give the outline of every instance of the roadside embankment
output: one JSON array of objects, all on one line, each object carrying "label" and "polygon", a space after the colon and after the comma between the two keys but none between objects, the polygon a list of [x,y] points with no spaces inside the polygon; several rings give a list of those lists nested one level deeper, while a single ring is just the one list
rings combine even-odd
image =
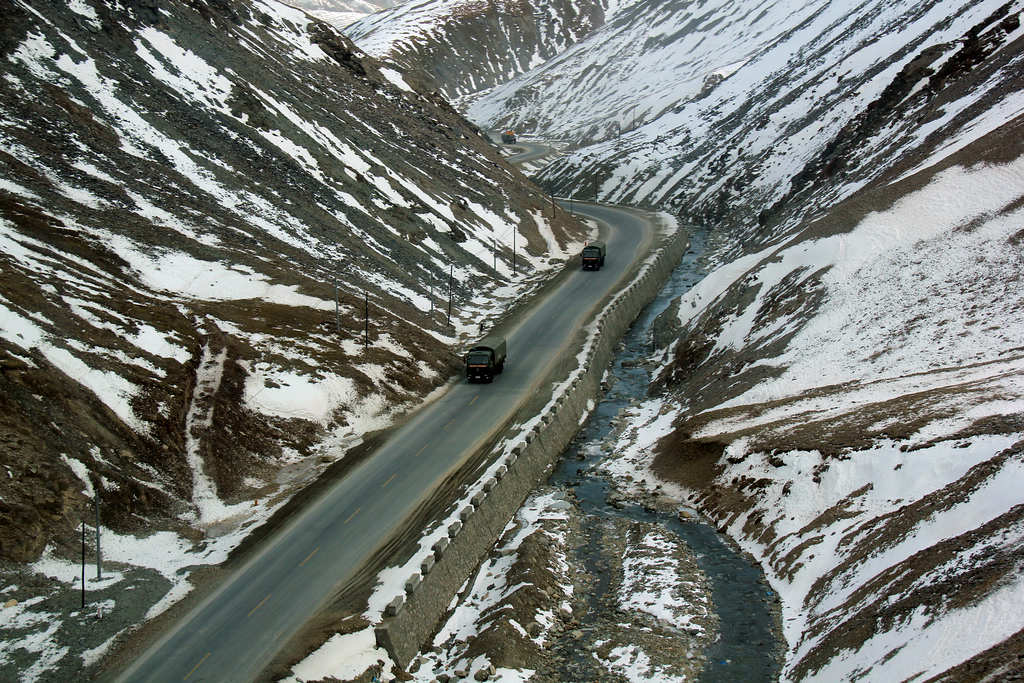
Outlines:
[{"label": "roadside embankment", "polygon": [[[512,448],[502,452],[481,487],[459,513],[458,519],[449,524],[446,537],[433,544],[432,551],[405,583],[405,592],[390,602],[376,631],[377,644],[386,649],[396,664],[405,669],[435,630],[457,593],[531,491],[542,481],[577,431],[600,387],[601,379],[612,358],[615,346],[641,311],[656,296],[689,245],[685,231],[680,227],[665,236],[641,265],[636,279],[612,297],[586,327],[583,348],[567,351],[545,385],[555,387],[545,407]],[[573,367],[566,377],[565,367]]]}]

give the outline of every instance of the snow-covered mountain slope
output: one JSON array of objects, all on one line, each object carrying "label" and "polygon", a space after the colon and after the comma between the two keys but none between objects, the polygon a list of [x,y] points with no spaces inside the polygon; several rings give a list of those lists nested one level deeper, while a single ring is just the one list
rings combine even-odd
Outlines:
[{"label": "snow-covered mountain slope", "polygon": [[331,25],[337,29],[341,30],[367,16],[365,13],[357,12],[334,11],[328,10],[307,10],[309,14]]},{"label": "snow-covered mountain slope", "polygon": [[[530,252],[518,260],[549,269],[549,244],[569,245],[568,225],[547,223],[544,199],[442,100],[415,93],[396,70],[376,65],[336,31],[297,10],[270,1],[166,2],[125,7],[97,0],[58,4],[17,1],[4,8],[2,88],[0,92],[0,398],[5,477],[0,478],[0,557],[25,562],[74,540],[74,529],[95,494],[101,499],[106,526],[121,532],[171,525],[195,536],[281,504],[279,495],[340,458],[368,430],[379,428],[446,380],[453,366],[460,327],[448,327],[439,313],[454,268],[456,313],[488,314],[489,298],[509,275],[513,230]],[[364,313],[369,309],[368,348],[364,348]],[[491,252],[496,243],[500,252],[496,271]]]},{"label": "snow-covered mountain slope", "polygon": [[1024,295],[1019,284],[1024,267],[1024,120],[1019,118],[984,136],[946,141],[961,150],[929,168],[858,195],[830,211],[789,240],[716,269],[666,314],[676,332],[664,334],[660,396],[636,408],[615,450],[624,456],[614,468],[625,482],[644,469],[651,486],[669,484],[677,499],[704,512],[760,560],[783,603],[788,652],[784,680],[906,680],[910,678],[960,680],[1019,674],[1024,615],[1014,607],[1024,596],[1020,545],[1024,523],[1024,349]]},{"label": "snow-covered mountain slope", "polygon": [[400,3],[389,0],[294,0],[288,4],[303,9],[311,15],[328,23],[338,29],[342,29],[380,10],[392,7]]},{"label": "snow-covered mountain slope", "polygon": [[306,10],[312,13],[321,12],[340,12],[367,15],[401,4],[401,0],[290,0],[287,4],[300,9]]},{"label": "snow-covered mountain slope", "polygon": [[541,64],[579,40],[604,22],[606,16],[630,0],[545,0],[533,3],[522,0],[500,0],[494,3],[475,0],[417,0],[374,15],[346,28],[346,34],[370,55],[392,61],[410,69],[419,69],[432,76],[441,92],[451,99],[490,88]]},{"label": "snow-covered mountain slope", "polygon": [[902,2],[874,1],[849,6],[821,1],[794,6],[790,3],[638,3],[618,13],[601,29],[548,64],[486,95],[468,109],[469,118],[485,126],[507,125],[569,139],[588,140],[624,133],[566,156],[541,174],[542,182],[563,194],[656,205],[748,235],[762,224],[782,224],[772,235],[797,225],[814,207],[831,204],[875,178],[883,168],[905,157],[908,164],[922,162],[961,131],[986,130],[1024,110],[1020,96],[1020,3],[997,0]]}]

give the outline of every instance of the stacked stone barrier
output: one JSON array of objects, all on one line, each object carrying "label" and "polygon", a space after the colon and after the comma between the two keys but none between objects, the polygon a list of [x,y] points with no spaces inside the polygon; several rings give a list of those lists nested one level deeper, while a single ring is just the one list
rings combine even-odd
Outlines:
[{"label": "stacked stone barrier", "polygon": [[[387,650],[394,662],[405,670],[436,630],[456,594],[500,536],[504,528],[534,488],[542,482],[560,455],[579,429],[589,401],[598,395],[602,375],[612,359],[615,346],[639,314],[661,289],[688,246],[685,231],[681,229],[665,239],[644,271],[599,314],[596,328],[587,339],[588,350],[561,397],[547,408],[533,428],[502,462],[495,474],[459,513],[458,519],[449,525],[447,537],[434,544],[432,552],[406,582],[404,594],[395,598],[385,609],[382,621],[375,630],[377,644]],[[564,361],[574,361],[578,351],[573,351]]]}]

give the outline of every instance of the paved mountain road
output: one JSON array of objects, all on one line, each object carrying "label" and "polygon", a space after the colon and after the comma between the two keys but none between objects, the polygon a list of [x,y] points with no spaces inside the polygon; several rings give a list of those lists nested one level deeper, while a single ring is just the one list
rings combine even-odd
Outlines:
[{"label": "paved mountain road", "polygon": [[122,681],[250,681],[256,679],[290,637],[381,549],[415,511],[450,474],[505,426],[525,400],[540,390],[552,365],[561,357],[597,302],[624,285],[640,260],[648,254],[655,230],[640,214],[620,209],[575,202],[574,209],[602,222],[608,249],[607,265],[599,272],[571,272],[562,285],[544,297],[508,336],[508,360],[505,370],[492,384],[470,385],[463,380],[393,433],[377,451],[264,542],[247,562],[119,676]]}]

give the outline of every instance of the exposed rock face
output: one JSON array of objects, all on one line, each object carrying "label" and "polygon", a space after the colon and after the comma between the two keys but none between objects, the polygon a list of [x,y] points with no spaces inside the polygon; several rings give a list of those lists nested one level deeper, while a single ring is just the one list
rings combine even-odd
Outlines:
[{"label": "exposed rock face", "polygon": [[425,3],[409,3],[364,19],[346,29],[346,33],[371,55],[392,60],[410,69],[421,70],[432,76],[438,89],[451,99],[482,91],[504,82],[545,62],[603,24],[609,0],[505,0],[482,2],[478,0],[436,0]]},{"label": "exposed rock face", "polygon": [[[0,559],[30,561],[48,544],[71,543],[80,518],[91,519],[90,497],[100,496],[106,525],[121,531],[206,525],[224,517],[222,507],[276,493],[282,467],[335,460],[360,434],[420,399],[451,374],[454,335],[430,304],[454,265],[461,301],[505,278],[508,247],[494,270],[491,249],[519,230],[520,263],[547,264],[545,237],[537,230],[546,200],[441,99],[415,92],[395,71],[386,72],[333,28],[287,6],[246,1],[105,3],[99,0],[66,4],[6,3],[0,38],[4,85],[0,92],[0,409]],[[568,224],[555,222],[551,234],[564,243]]]}]

